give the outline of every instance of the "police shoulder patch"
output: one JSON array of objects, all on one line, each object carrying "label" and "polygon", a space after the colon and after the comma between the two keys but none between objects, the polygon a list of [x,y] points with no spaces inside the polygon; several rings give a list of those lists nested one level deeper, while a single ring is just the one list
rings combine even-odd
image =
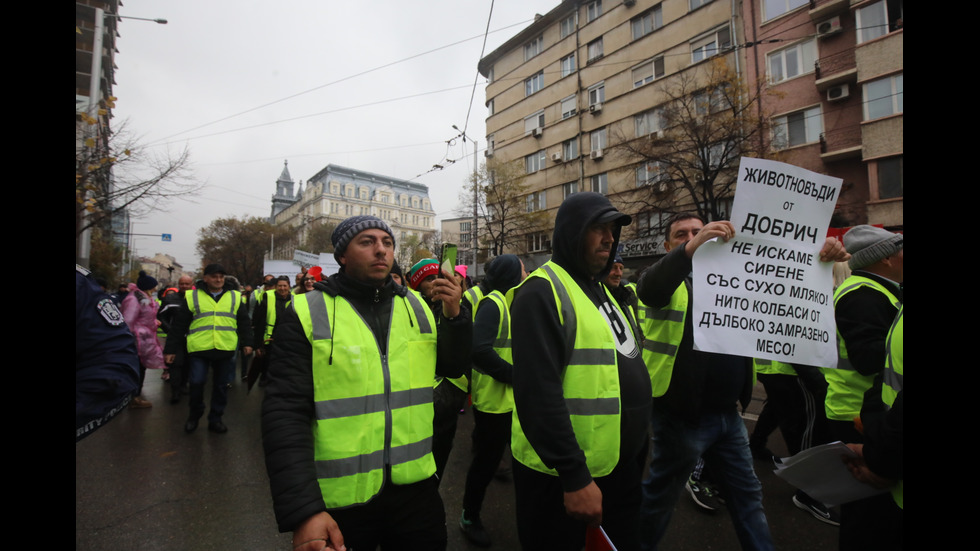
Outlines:
[{"label": "police shoulder patch", "polygon": [[97,304],[97,308],[101,316],[112,326],[118,326],[125,323],[122,313],[110,298],[102,298]]}]

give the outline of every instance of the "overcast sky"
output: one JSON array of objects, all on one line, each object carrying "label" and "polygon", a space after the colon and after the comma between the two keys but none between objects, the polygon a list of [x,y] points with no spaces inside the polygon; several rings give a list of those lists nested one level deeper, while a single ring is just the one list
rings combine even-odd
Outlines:
[{"label": "overcast sky", "polygon": [[[467,131],[485,149],[485,78],[478,76],[472,106],[470,100],[490,10],[490,0],[362,1],[302,0],[274,2],[251,0],[126,0],[121,15],[168,19],[169,25],[123,19],[117,44],[114,125],[123,122],[156,151],[190,149],[195,176],[206,185],[198,196],[169,201],[164,211],[136,221],[134,233],[174,235],[171,243],[162,243],[158,237],[136,237],[137,254],[151,256],[158,252],[171,254],[190,271],[200,267],[195,248],[199,230],[216,218],[242,215],[269,216],[275,182],[286,158],[294,181],[306,180],[331,163],[427,184],[438,220],[456,216],[459,191],[473,168],[472,143],[444,143],[456,135],[453,125],[463,128],[471,106]],[[558,5],[559,0],[499,0],[494,4],[486,54],[532,22],[535,13],[543,14]],[[434,164],[446,166],[445,170],[429,172]]]}]

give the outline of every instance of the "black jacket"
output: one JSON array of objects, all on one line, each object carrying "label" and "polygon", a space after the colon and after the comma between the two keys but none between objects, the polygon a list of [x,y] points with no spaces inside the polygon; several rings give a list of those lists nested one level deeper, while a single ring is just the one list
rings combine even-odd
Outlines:
[{"label": "black jacket", "polygon": [[662,308],[668,304],[673,294],[681,284],[688,286],[688,300],[684,331],[677,353],[669,386],[665,394],[654,402],[654,409],[680,418],[689,424],[697,424],[702,413],[709,410],[716,411],[734,407],[737,400],[745,409],[750,401],[753,381],[751,359],[742,357],[693,350],[693,326],[692,311],[694,291],[690,277],[693,262],[685,254],[686,244],[676,248],[641,274],[637,287],[637,294],[640,301],[651,308]]},{"label": "black jacket", "polygon": [[[186,349],[186,339],[193,317],[186,300],[186,293],[191,291],[186,291],[181,306],[173,320],[171,330],[168,335],[164,350],[164,354],[177,354],[181,351]],[[237,310],[236,319],[236,330],[238,338],[237,349],[252,345],[251,325],[246,306],[240,305]],[[233,355],[235,351],[211,350],[192,353],[195,357],[222,358]],[[206,295],[205,300],[213,300],[206,290],[207,286],[203,280],[199,280],[196,284],[196,288]],[[216,299],[221,300],[223,294],[231,290],[237,290],[233,283],[226,279],[222,292]]]},{"label": "black jacket", "polygon": [[[265,389],[262,413],[263,441],[275,512],[280,531],[293,531],[310,516],[326,510],[317,480],[314,458],[314,440],[311,428],[315,417],[312,367],[312,347],[293,308],[289,306],[277,321],[273,336],[268,374],[269,382]],[[406,296],[407,288],[394,284],[389,277],[383,288],[370,286],[351,279],[343,271],[316,285],[314,290],[348,299],[374,333],[377,342],[365,345],[386,347],[393,296]],[[469,357],[472,324],[469,315],[462,314],[451,320],[441,317],[437,318],[438,348],[436,376],[459,377],[468,363],[459,359]]]}]

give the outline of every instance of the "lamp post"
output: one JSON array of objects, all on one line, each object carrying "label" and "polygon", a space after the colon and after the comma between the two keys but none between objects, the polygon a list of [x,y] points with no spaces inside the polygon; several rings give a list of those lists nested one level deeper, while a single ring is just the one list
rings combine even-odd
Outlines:
[{"label": "lamp post", "polygon": [[[122,16],[105,12],[102,8],[95,7],[93,43],[92,48],[92,60],[90,72],[89,101],[87,108],[87,114],[94,119],[98,118],[99,102],[101,98],[102,53],[105,29],[105,19],[109,17],[120,19],[132,19],[150,21],[160,24],[167,24],[167,20]],[[79,234],[76,249],[76,263],[86,268],[90,268],[91,254],[91,228],[86,228]],[[97,137],[99,125],[86,125],[85,138],[84,142],[88,142],[88,138]],[[86,209],[83,207],[79,215],[79,223],[82,228],[86,225]],[[97,139],[92,146],[82,144],[85,149],[95,149],[97,145]],[[85,191],[81,199],[84,206],[89,192]],[[82,170],[88,170],[83,165]]]}]

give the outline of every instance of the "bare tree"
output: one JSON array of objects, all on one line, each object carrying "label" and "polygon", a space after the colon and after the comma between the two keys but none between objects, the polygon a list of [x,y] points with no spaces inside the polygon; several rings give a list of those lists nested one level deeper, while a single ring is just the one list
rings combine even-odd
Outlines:
[{"label": "bare tree", "polygon": [[89,228],[101,226],[115,214],[126,209],[132,217],[138,217],[160,207],[163,200],[175,197],[185,197],[199,191],[201,184],[192,177],[188,150],[157,152],[139,144],[127,131],[124,122],[114,131],[109,130],[104,118],[96,118],[81,112],[75,131],[80,134],[76,141],[76,237]]},{"label": "bare tree", "polygon": [[460,194],[461,212],[463,216],[473,214],[474,186],[476,187],[477,215],[479,222],[481,249],[485,249],[490,257],[497,256],[506,252],[526,252],[526,235],[544,228],[547,223],[547,214],[543,211],[529,211],[527,198],[531,190],[525,179],[526,174],[522,159],[506,163],[498,162],[491,159],[484,163],[477,174],[469,178],[469,183]]},{"label": "bare tree", "polygon": [[695,70],[678,75],[664,86],[663,91],[667,98],[660,108],[637,117],[637,137],[626,137],[620,131],[613,149],[616,154],[635,164],[637,176],[637,187],[619,197],[632,212],[656,211],[668,214],[680,211],[694,211],[706,220],[716,220],[728,217],[727,205],[734,195],[739,160],[741,156],[766,157],[770,155],[769,137],[770,121],[768,116],[762,115],[758,104],[761,87],[748,87],[724,59],[718,59]]},{"label": "bare tree", "polygon": [[295,239],[295,228],[287,226],[273,226],[264,218],[247,216],[240,218],[222,218],[213,220],[208,226],[200,229],[197,250],[201,257],[203,264],[219,263],[242,282],[256,282],[262,279],[265,255],[270,243],[270,236],[274,237],[276,243],[285,242]]}]

